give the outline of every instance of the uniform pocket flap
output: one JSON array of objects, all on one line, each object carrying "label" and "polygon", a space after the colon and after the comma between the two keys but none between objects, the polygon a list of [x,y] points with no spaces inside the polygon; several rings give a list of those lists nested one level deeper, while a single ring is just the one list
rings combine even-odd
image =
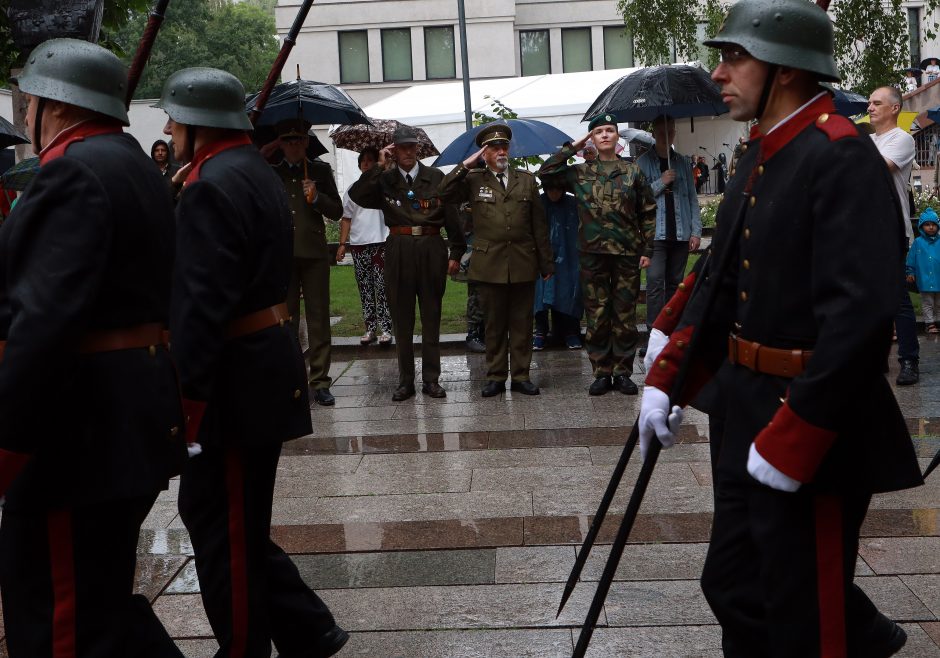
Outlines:
[{"label": "uniform pocket flap", "polygon": [[478,252],[486,253],[488,251],[489,243],[487,240],[474,239],[473,246],[473,251]]}]

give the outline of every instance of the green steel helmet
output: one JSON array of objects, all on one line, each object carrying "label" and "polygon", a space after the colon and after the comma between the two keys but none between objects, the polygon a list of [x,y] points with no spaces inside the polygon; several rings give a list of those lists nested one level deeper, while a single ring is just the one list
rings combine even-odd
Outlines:
[{"label": "green steel helmet", "polygon": [[233,75],[223,70],[203,67],[195,67],[180,70],[174,73],[166,80],[160,100],[152,107],[164,109],[169,117],[176,123],[195,126],[243,130],[254,129],[245,111],[245,91],[241,82]]},{"label": "green steel helmet", "polygon": [[755,58],[766,63],[804,70],[817,74],[820,80],[836,82],[841,79],[833,55],[834,41],[832,24],[826,11],[810,0],[740,0],[731,7],[716,36],[703,42],[706,46],[718,48],[728,45],[740,46]]},{"label": "green steel helmet", "polygon": [[78,107],[90,110],[121,121],[125,126],[129,125],[125,102],[127,87],[128,71],[117,56],[104,48],[83,40],[64,38],[46,40],[36,47],[30,54],[21,72],[12,82],[23,92],[37,97],[59,101]]}]

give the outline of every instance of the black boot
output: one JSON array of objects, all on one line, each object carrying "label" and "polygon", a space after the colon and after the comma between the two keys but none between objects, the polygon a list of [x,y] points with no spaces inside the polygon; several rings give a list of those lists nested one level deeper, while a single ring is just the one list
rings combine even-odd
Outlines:
[{"label": "black boot", "polygon": [[899,374],[896,380],[896,384],[900,386],[912,385],[918,383],[919,379],[919,370],[918,361],[916,360],[905,359],[900,361],[901,367]]}]

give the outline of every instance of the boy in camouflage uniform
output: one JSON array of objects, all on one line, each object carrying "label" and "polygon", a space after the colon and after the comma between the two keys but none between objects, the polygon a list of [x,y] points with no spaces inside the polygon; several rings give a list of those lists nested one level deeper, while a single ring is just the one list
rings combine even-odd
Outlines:
[{"label": "boy in camouflage uniform", "polygon": [[[539,177],[563,175],[578,200],[580,223],[579,239],[581,274],[586,323],[586,348],[594,369],[595,380],[589,388],[590,395],[602,395],[613,387],[625,394],[637,394],[637,386],[630,378],[638,340],[636,325],[636,303],[640,286],[640,269],[647,267],[652,253],[655,224],[656,204],[649,182],[636,165],[619,159],[615,151],[619,136],[613,114],[596,116],[589,124],[589,133],[574,143],[567,143],[541,167]],[[567,161],[583,147],[590,138],[598,149],[598,158],[595,162],[569,165]]]}]

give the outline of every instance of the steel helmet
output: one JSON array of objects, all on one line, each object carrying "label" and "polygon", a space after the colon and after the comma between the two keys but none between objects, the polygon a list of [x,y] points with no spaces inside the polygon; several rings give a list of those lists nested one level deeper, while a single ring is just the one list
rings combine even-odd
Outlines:
[{"label": "steel helmet", "polygon": [[740,0],[731,7],[716,36],[703,42],[706,46],[718,48],[727,45],[740,46],[756,59],[771,64],[804,70],[817,74],[820,80],[838,82],[840,77],[833,55],[834,43],[832,24],[825,10],[809,0]]},{"label": "steel helmet", "polygon": [[180,70],[172,74],[166,82],[160,99],[153,107],[164,109],[169,117],[176,123],[194,126],[244,130],[252,130],[253,127],[245,111],[245,91],[243,85],[234,75],[219,69],[200,67],[194,67]]},{"label": "steel helmet", "polygon": [[126,127],[129,123],[125,103],[128,71],[117,56],[104,48],[86,41],[67,38],[46,40],[31,52],[21,73],[11,81],[25,93],[41,98],[58,101],[93,111],[121,121]]}]

